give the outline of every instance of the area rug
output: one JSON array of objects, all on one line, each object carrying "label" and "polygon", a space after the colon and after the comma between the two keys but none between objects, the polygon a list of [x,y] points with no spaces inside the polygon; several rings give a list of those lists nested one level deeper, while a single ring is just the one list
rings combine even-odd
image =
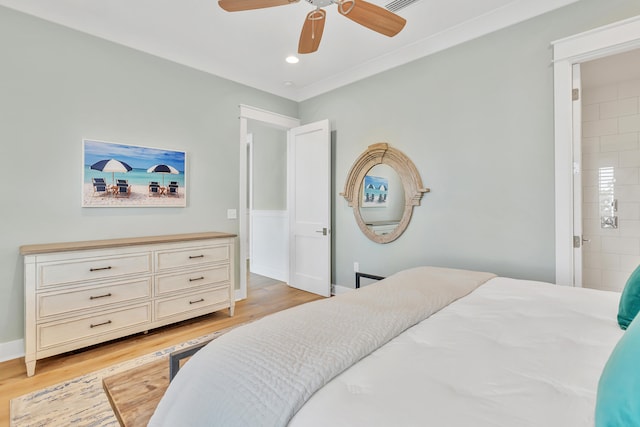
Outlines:
[{"label": "area rug", "polygon": [[94,427],[119,426],[102,385],[102,378],[135,368],[163,357],[167,357],[172,352],[209,340],[214,339],[238,326],[237,325],[148,354],[132,360],[121,363],[12,399],[10,403],[10,426],[14,427],[51,426],[71,426]]}]

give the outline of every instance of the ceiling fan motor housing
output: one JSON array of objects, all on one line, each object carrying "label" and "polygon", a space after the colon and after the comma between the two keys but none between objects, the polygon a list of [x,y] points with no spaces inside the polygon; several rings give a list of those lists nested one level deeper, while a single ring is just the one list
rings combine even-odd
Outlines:
[{"label": "ceiling fan motor housing", "polygon": [[337,3],[333,0],[306,0],[306,1],[314,6],[319,7],[325,7],[330,5],[334,3]]}]

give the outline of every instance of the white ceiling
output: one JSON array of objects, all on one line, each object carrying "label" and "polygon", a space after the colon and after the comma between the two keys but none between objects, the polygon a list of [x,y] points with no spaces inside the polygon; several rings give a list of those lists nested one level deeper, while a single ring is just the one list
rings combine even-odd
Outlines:
[{"label": "white ceiling", "polygon": [[[408,20],[405,28],[395,37],[389,38],[369,30],[338,14],[335,4],[328,6],[325,30],[319,50],[314,53],[300,56],[300,63],[291,65],[285,62],[285,57],[296,53],[299,36],[306,15],[314,7],[304,1],[284,6],[232,13],[223,11],[214,0],[0,0],[0,4],[38,17],[231,80],[297,101],[303,100],[352,82],[574,2],[579,0],[419,0],[396,13]],[[367,0],[382,7],[391,0]]]}]

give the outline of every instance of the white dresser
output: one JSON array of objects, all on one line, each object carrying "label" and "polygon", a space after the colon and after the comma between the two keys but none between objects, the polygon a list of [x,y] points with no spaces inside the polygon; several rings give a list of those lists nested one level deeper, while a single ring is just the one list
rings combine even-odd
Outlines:
[{"label": "white dresser", "polygon": [[234,248],[235,234],[208,232],[202,233],[21,246],[20,251],[24,257],[25,303],[25,359],[28,377],[34,375],[36,361],[45,357],[92,345],[227,308],[231,317],[234,309]]}]

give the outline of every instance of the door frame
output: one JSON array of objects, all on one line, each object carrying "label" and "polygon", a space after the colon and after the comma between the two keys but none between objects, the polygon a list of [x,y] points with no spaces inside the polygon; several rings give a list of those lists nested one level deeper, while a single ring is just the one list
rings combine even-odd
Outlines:
[{"label": "door frame", "polygon": [[247,243],[248,223],[247,215],[248,211],[246,204],[249,189],[247,175],[248,169],[247,154],[248,132],[248,120],[253,120],[261,122],[272,127],[288,131],[289,129],[300,126],[300,121],[301,120],[258,108],[242,104],[240,106],[240,133],[239,148],[240,152],[239,167],[239,208],[238,213],[239,225],[238,229],[240,274],[239,281],[240,287],[236,291],[236,300],[247,298],[247,267],[246,262],[248,251]]},{"label": "door frame", "polygon": [[574,237],[574,201],[573,182],[574,178],[573,145],[573,128],[572,73],[573,65],[640,48],[640,16],[637,16],[552,42],[553,52],[555,140],[555,241],[556,263],[556,283],[560,285],[573,286],[575,281],[573,235]]}]

